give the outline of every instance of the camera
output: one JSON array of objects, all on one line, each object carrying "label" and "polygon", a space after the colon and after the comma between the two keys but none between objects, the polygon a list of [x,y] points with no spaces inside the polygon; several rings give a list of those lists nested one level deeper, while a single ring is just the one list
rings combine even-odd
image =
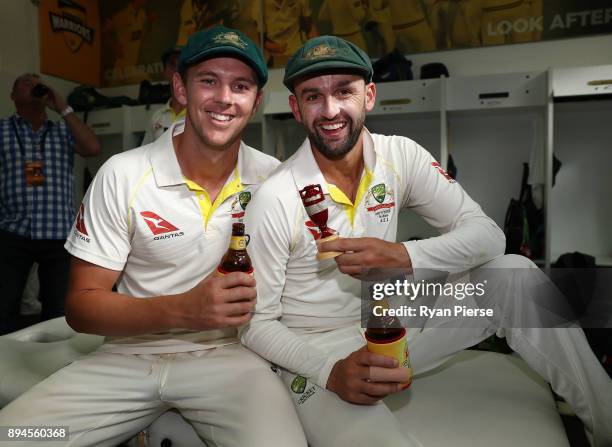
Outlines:
[{"label": "camera", "polygon": [[41,98],[46,95],[49,91],[49,89],[46,85],[42,84],[39,83],[33,87],[31,92],[32,96],[37,98]]}]

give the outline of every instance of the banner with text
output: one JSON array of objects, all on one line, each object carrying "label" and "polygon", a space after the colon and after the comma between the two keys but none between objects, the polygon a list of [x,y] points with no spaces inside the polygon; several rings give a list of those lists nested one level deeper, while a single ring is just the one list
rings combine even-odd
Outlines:
[{"label": "banner with text", "polygon": [[219,24],[240,29],[258,43],[262,42],[269,67],[283,67],[291,55],[309,38],[323,34],[334,34],[353,42],[362,48],[373,58],[381,57],[396,48],[406,55],[422,52],[541,41],[606,33],[612,33],[612,5],[608,0],[308,0],[105,0],[42,0],[40,9],[41,47],[41,66],[43,72],[93,85],[112,86],[138,83],[143,80],[162,81],[161,55],[170,48],[184,44],[193,32]]},{"label": "banner with text", "polygon": [[42,0],[39,7],[40,49],[40,60],[41,72],[83,84],[100,85],[100,46],[98,0]]},{"label": "banner with text", "polygon": [[100,12],[102,27],[102,62],[101,81],[103,86],[111,86],[138,83],[144,80],[161,81],[163,68],[161,58],[164,52],[173,47],[185,45],[189,36],[196,31],[220,24],[240,29],[257,42],[259,38],[253,14],[260,4],[256,1],[241,0],[106,0],[100,3]]}]

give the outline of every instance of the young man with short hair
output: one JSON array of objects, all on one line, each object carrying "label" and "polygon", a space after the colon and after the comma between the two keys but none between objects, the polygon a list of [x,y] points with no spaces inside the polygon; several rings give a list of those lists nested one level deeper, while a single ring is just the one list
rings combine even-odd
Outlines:
[{"label": "young man with short hair", "polygon": [[[114,156],[101,168],[88,191],[66,245],[73,258],[66,319],[75,330],[107,336],[106,342],[99,350],[57,372],[0,411],[0,425],[42,425],[69,426],[71,446],[115,446],[141,430],[170,408],[177,408],[209,446],[305,446],[304,436],[292,405],[276,374],[265,361],[237,343],[236,328],[248,322],[256,301],[255,279],[238,271],[223,276],[214,272],[229,244],[232,223],[242,215],[248,200],[279,162],[240,141],[246,124],[260,105],[267,72],[260,49],[238,30],[217,27],[192,35],[181,55],[178,72],[172,79],[177,98],[187,109],[185,123],[176,124],[155,143]],[[111,291],[116,282],[118,291]]]},{"label": "young man with short hair", "polygon": [[[517,318],[533,316],[524,309],[537,309],[548,279],[531,261],[521,256],[504,255],[504,236],[500,229],[424,149],[409,138],[371,134],[364,126],[365,116],[375,106],[376,86],[371,82],[373,69],[367,55],[353,44],[336,37],[324,36],[310,40],[293,55],[285,70],[284,83],[292,93],[289,102],[295,119],[304,126],[308,137],[294,155],[284,163],[265,182],[250,205],[245,222],[252,239],[249,248],[257,278],[258,300],[254,317],[241,332],[242,343],[283,369],[282,376],[293,398],[311,446],[398,445],[421,445],[409,434],[402,431],[401,422],[381,400],[403,389],[403,383],[393,377],[398,360],[368,352],[361,328],[361,280],[377,269],[390,269],[414,275],[414,282],[420,283],[429,269],[451,273],[447,281],[465,280],[466,275],[494,278],[481,301],[465,300],[472,310],[495,309],[494,317],[475,320],[468,318],[442,319],[408,330],[412,366],[417,374],[431,369],[456,353],[496,333],[505,335],[510,346],[563,396],[594,435],[595,446],[612,445],[612,382],[595,358],[580,328],[550,328],[524,323]],[[441,232],[440,236],[417,241],[395,242],[399,209],[408,207]],[[311,221],[299,194],[318,184],[327,202],[326,233],[335,230],[341,238],[316,245],[324,230]],[[447,303],[444,295],[434,295],[419,302],[436,308]],[[317,252],[340,252],[335,259],[318,260]],[[310,206],[324,215],[317,196]],[[419,411],[407,404],[404,411]]]}]

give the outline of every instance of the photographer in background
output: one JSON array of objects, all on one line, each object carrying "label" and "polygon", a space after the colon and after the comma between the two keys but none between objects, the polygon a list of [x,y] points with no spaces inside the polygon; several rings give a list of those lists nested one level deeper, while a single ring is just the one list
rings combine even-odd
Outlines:
[{"label": "photographer in background", "polygon": [[[20,301],[27,277],[33,263],[39,263],[40,299],[42,305],[41,320],[50,319],[64,314],[64,300],[67,288],[70,257],[63,247],[64,243],[75,217],[73,198],[74,172],[74,152],[86,157],[97,155],[100,151],[100,144],[90,128],[77,117],[73,110],[55,90],[41,83],[39,75],[27,73],[20,76],[14,82],[11,94],[17,112],[6,119],[0,119],[0,248],[0,270],[2,274],[0,281],[0,335],[16,329]],[[46,112],[47,107],[58,113],[63,118],[60,122],[50,121]]]}]

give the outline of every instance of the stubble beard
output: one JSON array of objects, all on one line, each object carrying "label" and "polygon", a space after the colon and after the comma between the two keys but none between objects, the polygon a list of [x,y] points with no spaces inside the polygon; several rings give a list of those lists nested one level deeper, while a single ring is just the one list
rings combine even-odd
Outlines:
[{"label": "stubble beard", "polygon": [[313,147],[324,156],[331,160],[340,160],[353,149],[357,142],[364,126],[365,118],[365,106],[360,115],[355,122],[349,115],[341,114],[341,116],[347,123],[349,130],[347,139],[335,148],[325,142],[325,138],[316,130],[318,125],[328,120],[319,120],[315,122],[312,130],[309,126],[305,126],[306,132],[312,147]]}]

